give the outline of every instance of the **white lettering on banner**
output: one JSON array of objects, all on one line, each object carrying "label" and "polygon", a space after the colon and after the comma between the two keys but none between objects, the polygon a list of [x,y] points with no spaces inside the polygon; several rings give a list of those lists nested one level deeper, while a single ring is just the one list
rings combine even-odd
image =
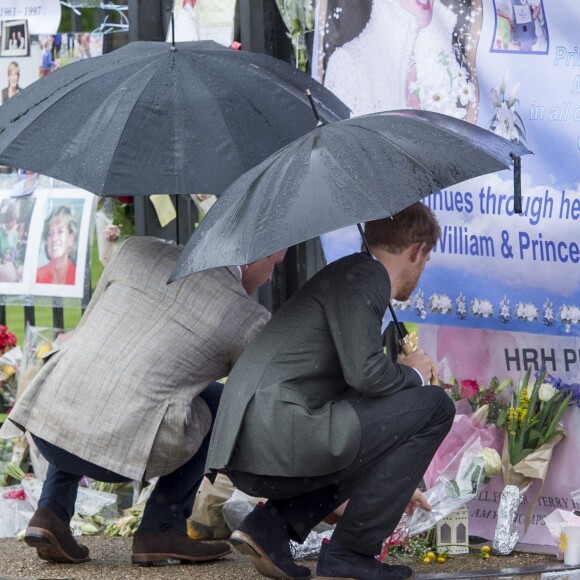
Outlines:
[{"label": "white lettering on banner", "polygon": [[574,47],[574,49],[570,51],[564,46],[560,46],[562,45],[556,47],[555,51],[554,64],[556,66],[562,65],[567,67],[570,66],[580,66],[580,53],[578,47]]}]

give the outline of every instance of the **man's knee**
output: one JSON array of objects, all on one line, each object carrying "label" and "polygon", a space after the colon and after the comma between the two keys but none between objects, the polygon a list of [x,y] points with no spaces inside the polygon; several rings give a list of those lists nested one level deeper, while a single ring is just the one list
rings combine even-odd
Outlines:
[{"label": "man's knee", "polygon": [[454,403],[452,400],[442,388],[437,386],[428,385],[422,388],[423,391],[422,396],[428,398],[432,403],[432,407],[437,407],[440,411],[443,419],[452,422],[456,411]]}]

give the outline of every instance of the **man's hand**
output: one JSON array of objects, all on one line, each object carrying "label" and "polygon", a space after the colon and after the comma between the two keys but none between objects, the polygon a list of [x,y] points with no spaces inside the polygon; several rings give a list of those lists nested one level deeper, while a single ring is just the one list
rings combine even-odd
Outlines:
[{"label": "man's hand", "polygon": [[398,363],[414,368],[420,373],[423,378],[423,384],[429,384],[432,373],[431,360],[427,354],[421,349],[419,348],[407,355],[400,355],[397,360]]},{"label": "man's hand", "polygon": [[410,516],[415,512],[415,510],[419,507],[427,511],[431,511],[431,506],[428,502],[424,494],[418,489],[414,493],[405,510],[405,513]]}]

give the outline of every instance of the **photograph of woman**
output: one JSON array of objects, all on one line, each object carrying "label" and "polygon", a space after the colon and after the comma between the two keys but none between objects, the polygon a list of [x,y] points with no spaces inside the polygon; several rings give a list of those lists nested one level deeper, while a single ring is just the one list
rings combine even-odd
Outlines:
[{"label": "photograph of woman", "polygon": [[1,52],[0,56],[7,57],[28,56],[29,52],[28,33],[28,20],[1,20]]},{"label": "photograph of woman", "polygon": [[13,30],[10,35],[7,48],[10,50],[14,50],[19,48],[19,43],[17,39],[16,31],[14,30]]},{"label": "photograph of woman", "polygon": [[322,69],[317,77],[358,115],[387,110],[410,108],[436,111],[466,120],[470,109],[477,110],[477,87],[468,53],[475,53],[476,37],[470,34],[471,24],[481,16],[480,0],[462,1],[461,16],[446,0],[362,0],[353,4],[342,0],[327,0],[321,8],[324,25],[319,28],[324,36],[318,43],[323,49]]},{"label": "photograph of woman", "polygon": [[19,84],[20,78],[20,67],[18,63],[14,61],[9,63],[7,70],[8,84],[6,88],[2,89],[2,104],[20,92],[20,88]]},{"label": "photograph of woman", "polygon": [[29,227],[35,199],[17,199],[5,198],[0,204],[0,283],[17,283],[22,282],[24,264],[25,260]]},{"label": "photograph of woman", "polygon": [[54,200],[53,208],[45,222],[43,233],[43,241],[39,258],[39,264],[46,262],[37,269],[36,276],[36,283],[43,284],[74,285],[76,276],[76,257],[78,234],[78,222],[76,209],[69,203],[59,203],[59,200]]}]

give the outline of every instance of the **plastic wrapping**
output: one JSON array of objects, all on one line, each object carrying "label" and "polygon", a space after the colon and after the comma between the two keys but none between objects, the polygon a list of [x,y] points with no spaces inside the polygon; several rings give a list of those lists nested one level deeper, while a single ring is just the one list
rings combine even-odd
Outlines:
[{"label": "plastic wrapping", "polygon": [[432,528],[441,520],[457,510],[475,497],[484,483],[492,476],[497,474],[500,468],[499,455],[494,451],[496,455],[492,466],[484,456],[484,452],[479,435],[472,435],[462,449],[457,451],[449,463],[437,477],[434,485],[423,493],[432,508],[430,512],[419,508],[410,516],[404,515],[397,529],[406,529],[409,535],[417,535]]},{"label": "plastic wrapping", "polygon": [[18,532],[27,527],[28,523],[34,512],[34,506],[26,499],[22,499],[19,492],[22,492],[22,486],[17,485],[0,489],[0,538],[11,538],[16,536]]},{"label": "plastic wrapping", "polygon": [[500,555],[509,555],[514,549],[519,537],[516,523],[514,523],[517,510],[523,499],[519,489],[514,485],[506,485],[501,494],[497,515],[497,522],[493,545],[494,552]]},{"label": "plastic wrapping", "polygon": [[490,447],[501,453],[504,434],[492,424],[486,424],[477,420],[477,416],[457,413],[455,417],[453,424],[449,433],[439,447],[424,475],[424,481],[427,488],[432,487],[435,483],[439,475],[456,455],[465,444],[469,442],[471,438],[479,436],[482,447]]},{"label": "plastic wrapping", "polygon": [[327,530],[329,531],[319,532],[312,531],[310,533],[302,544],[292,541],[290,543],[291,547],[291,551],[295,560],[313,559],[317,557],[320,551],[322,543],[325,539],[330,539],[334,530]]},{"label": "plastic wrapping", "polygon": [[[90,516],[101,515],[107,524],[117,519],[118,515],[117,502],[117,495],[88,488],[79,487],[77,498],[75,505],[75,513],[81,516]],[[27,499],[36,509],[42,490],[43,482],[35,478],[27,477],[22,480],[22,486],[26,493]]]},{"label": "plastic wrapping", "polygon": [[234,489],[233,493],[230,498],[227,499],[222,508],[222,516],[230,531],[238,529],[241,523],[253,510],[259,501],[265,501],[260,498],[256,498],[248,495],[238,489]]}]

